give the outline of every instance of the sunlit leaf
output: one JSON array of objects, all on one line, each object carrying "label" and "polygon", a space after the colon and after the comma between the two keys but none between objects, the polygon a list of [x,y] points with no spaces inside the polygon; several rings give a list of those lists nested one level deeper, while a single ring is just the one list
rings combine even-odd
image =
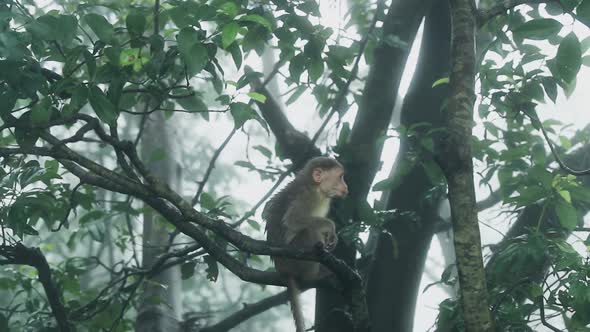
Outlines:
[{"label": "sunlit leaf", "polygon": [[565,228],[571,231],[577,226],[578,218],[577,213],[574,207],[563,199],[555,199],[555,211],[558,217],[560,224]]},{"label": "sunlit leaf", "polygon": [[556,67],[561,78],[567,83],[572,82],[576,76],[581,66],[581,52],[580,43],[576,35],[572,32],[565,37],[559,46],[556,58]]},{"label": "sunlit leaf", "polygon": [[222,45],[225,50],[229,45],[233,43],[236,38],[237,35],[240,28],[238,24],[235,22],[231,22],[223,27],[222,34]]},{"label": "sunlit leaf", "polygon": [[249,92],[247,95],[252,99],[261,103],[265,103],[267,99],[268,98],[264,95],[256,92]]},{"label": "sunlit leaf", "polygon": [[449,77],[444,77],[435,81],[432,85],[433,88],[439,85],[446,84],[448,84],[450,80]]}]

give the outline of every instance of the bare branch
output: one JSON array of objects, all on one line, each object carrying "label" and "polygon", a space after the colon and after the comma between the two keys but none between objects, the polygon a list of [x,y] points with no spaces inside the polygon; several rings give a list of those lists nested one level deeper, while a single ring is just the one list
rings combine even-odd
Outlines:
[{"label": "bare branch", "polygon": [[233,136],[237,131],[238,128],[234,126],[230,133],[214,153],[210,161],[202,180],[199,182],[199,186],[197,191],[191,202],[192,206],[196,205],[202,192],[203,192],[205,184],[206,184],[211,174],[217,160],[221,153],[225,148],[230,141]]},{"label": "bare branch", "polygon": [[236,312],[215,324],[201,329],[201,332],[225,332],[230,330],[248,319],[276,306],[286,303],[288,300],[288,291],[283,291],[252,304],[244,304],[244,308]]}]

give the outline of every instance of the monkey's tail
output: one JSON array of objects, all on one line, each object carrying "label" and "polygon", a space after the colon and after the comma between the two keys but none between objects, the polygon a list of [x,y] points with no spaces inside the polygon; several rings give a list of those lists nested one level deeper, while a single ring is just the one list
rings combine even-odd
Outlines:
[{"label": "monkey's tail", "polygon": [[294,278],[287,278],[287,286],[290,300],[291,304],[291,309],[294,319],[296,327],[296,332],[305,332],[305,328],[304,319],[302,311],[302,308],[300,300],[300,291],[296,283]]}]

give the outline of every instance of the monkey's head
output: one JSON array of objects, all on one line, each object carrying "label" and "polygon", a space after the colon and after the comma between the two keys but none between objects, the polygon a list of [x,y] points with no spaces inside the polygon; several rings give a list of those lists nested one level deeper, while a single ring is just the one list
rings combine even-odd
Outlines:
[{"label": "monkey's head", "polygon": [[332,198],[340,198],[345,197],[348,193],[348,187],[344,179],[344,168],[337,160],[327,157],[316,157],[309,161],[304,168],[304,172],[309,175],[314,185],[317,186],[318,190],[327,197]]}]

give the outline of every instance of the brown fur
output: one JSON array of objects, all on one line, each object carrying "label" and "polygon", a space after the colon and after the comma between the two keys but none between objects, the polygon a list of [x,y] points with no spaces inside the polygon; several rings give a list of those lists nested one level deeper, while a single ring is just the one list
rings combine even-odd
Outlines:
[{"label": "brown fur", "polygon": [[[309,161],[306,165],[286,187],[275,195],[265,206],[262,216],[266,221],[267,239],[269,243],[280,245],[290,244],[298,248],[310,248],[321,242],[326,249],[331,250],[337,245],[337,238],[334,222],[326,217],[332,197],[343,197],[348,191],[343,179],[337,179],[331,175],[319,176],[320,182],[314,178],[314,173],[318,170],[329,172],[338,169],[343,170],[342,165],[334,159],[326,157],[318,157]],[[316,262],[281,258],[273,258],[277,271],[287,278],[293,314],[298,332],[304,332],[303,316],[298,298],[299,291],[296,286],[295,279],[308,280],[314,280],[321,277],[320,263]]]}]

